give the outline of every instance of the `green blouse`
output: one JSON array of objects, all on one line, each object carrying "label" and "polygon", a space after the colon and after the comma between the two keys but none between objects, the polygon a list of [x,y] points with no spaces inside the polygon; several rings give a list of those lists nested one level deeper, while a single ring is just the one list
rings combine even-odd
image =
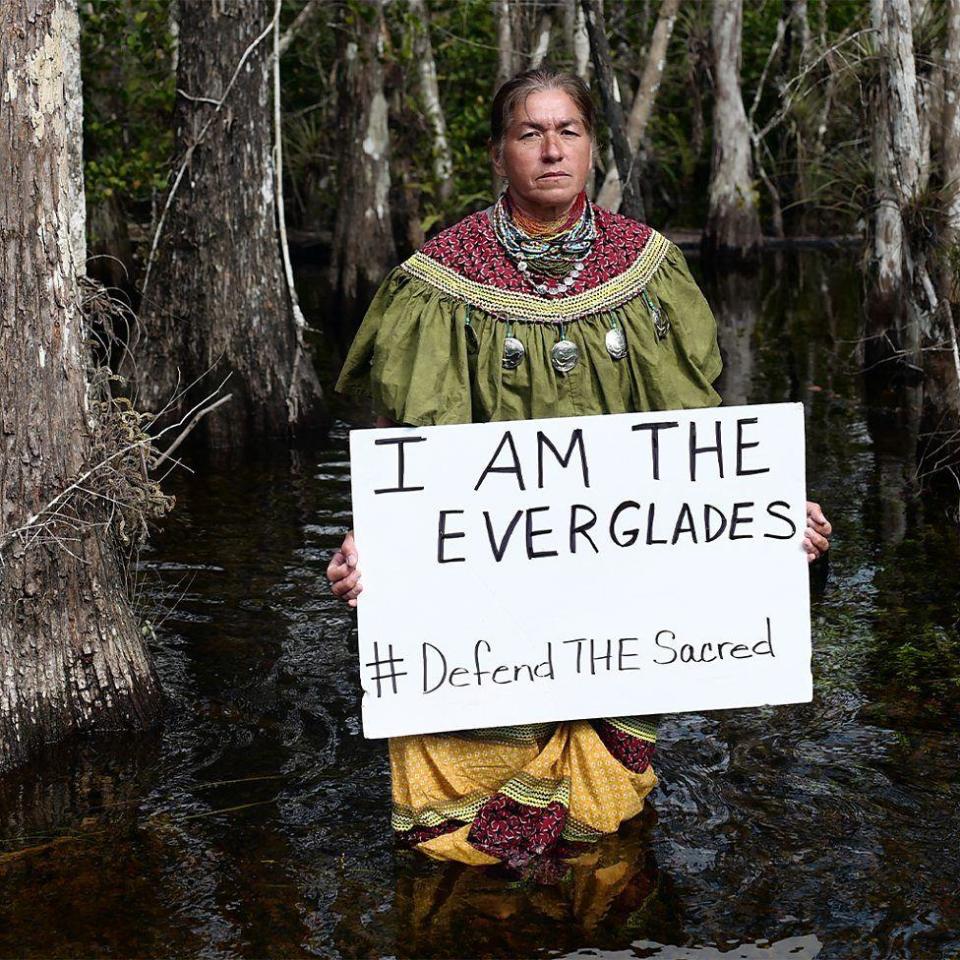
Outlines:
[{"label": "green blouse", "polygon": [[[722,369],[714,317],[677,246],[660,238],[667,250],[645,286],[646,294],[663,310],[670,324],[666,337],[658,340],[649,307],[641,294],[615,307],[567,321],[563,334],[579,348],[579,361],[568,374],[559,374],[550,363],[550,349],[561,336],[558,324],[514,320],[511,331],[527,351],[523,360],[515,369],[504,369],[501,360],[508,323],[399,265],[383,281],[351,346],[335,388],[338,392],[369,394],[375,412],[398,423],[416,426],[706,407],[722,403],[712,384]],[[611,326],[611,313],[620,324],[628,346],[627,356],[615,361],[606,350],[605,337]],[[467,334],[468,321],[476,337]]]}]

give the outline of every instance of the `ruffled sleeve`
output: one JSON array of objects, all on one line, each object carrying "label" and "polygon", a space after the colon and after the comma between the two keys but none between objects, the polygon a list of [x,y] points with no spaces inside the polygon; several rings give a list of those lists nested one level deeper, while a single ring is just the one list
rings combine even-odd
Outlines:
[{"label": "ruffled sleeve", "polygon": [[384,280],[370,306],[349,350],[335,388],[336,392],[369,395],[376,413],[402,424],[417,426],[471,422],[470,376],[463,316],[464,307],[397,267]]},{"label": "ruffled sleeve", "polygon": [[684,255],[675,244],[670,243],[668,251],[656,273],[647,286],[648,291],[665,312],[670,324],[670,334],[676,343],[678,363],[689,365],[697,380],[711,385],[723,368],[717,337],[716,321],[709,305],[691,274]]}]

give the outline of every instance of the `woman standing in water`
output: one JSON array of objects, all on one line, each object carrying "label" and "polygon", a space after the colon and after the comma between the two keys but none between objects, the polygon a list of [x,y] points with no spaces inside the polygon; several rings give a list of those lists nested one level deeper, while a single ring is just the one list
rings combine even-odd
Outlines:
[{"label": "woman standing in water", "polygon": [[[722,369],[714,319],[678,248],[651,227],[594,206],[583,192],[593,159],[595,116],[589,91],[578,77],[538,70],[520,74],[501,86],[491,107],[491,160],[508,187],[493,206],[450,226],[388,275],[374,299],[347,356],[336,390],[369,392],[380,426],[444,424],[706,407],[722,402],[712,384]],[[656,733],[650,718],[631,716],[394,738],[390,740],[394,829],[399,840],[436,858],[526,868],[540,858],[565,858],[637,814],[657,780],[651,766]],[[357,551],[350,533],[326,570],[335,595],[354,606],[362,589]],[[811,560],[827,549],[830,526],[817,504],[808,503],[805,545]]]}]

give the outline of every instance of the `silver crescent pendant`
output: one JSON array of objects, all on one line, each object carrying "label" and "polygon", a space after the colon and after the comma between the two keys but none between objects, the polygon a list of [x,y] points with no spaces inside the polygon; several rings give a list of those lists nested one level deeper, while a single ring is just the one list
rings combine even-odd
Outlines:
[{"label": "silver crescent pendant", "polygon": [[504,369],[515,369],[522,361],[525,355],[525,349],[520,340],[512,336],[509,336],[504,339],[501,364]]},{"label": "silver crescent pendant", "polygon": [[571,340],[563,339],[556,342],[551,349],[551,363],[558,373],[562,374],[566,374],[572,370],[578,361],[579,352],[577,347]]},{"label": "silver crescent pendant", "polygon": [[605,344],[607,351],[613,360],[621,360],[627,355],[627,346],[625,337],[623,331],[618,328],[612,328],[605,334]]}]

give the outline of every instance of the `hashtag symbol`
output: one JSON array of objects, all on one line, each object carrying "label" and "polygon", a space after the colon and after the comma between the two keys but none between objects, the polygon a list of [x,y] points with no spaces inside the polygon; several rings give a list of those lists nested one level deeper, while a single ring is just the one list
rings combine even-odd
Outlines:
[{"label": "hashtag symbol", "polygon": [[[373,678],[377,686],[377,698],[382,696],[382,682],[386,680],[391,681],[393,693],[397,694],[397,677],[407,675],[407,671],[398,671],[395,666],[404,662],[403,658],[394,657],[392,644],[388,644],[388,654],[386,658],[381,658],[378,642],[374,642],[374,661],[366,664],[367,667],[373,667],[376,671]],[[381,673],[381,667],[387,668]]]}]

